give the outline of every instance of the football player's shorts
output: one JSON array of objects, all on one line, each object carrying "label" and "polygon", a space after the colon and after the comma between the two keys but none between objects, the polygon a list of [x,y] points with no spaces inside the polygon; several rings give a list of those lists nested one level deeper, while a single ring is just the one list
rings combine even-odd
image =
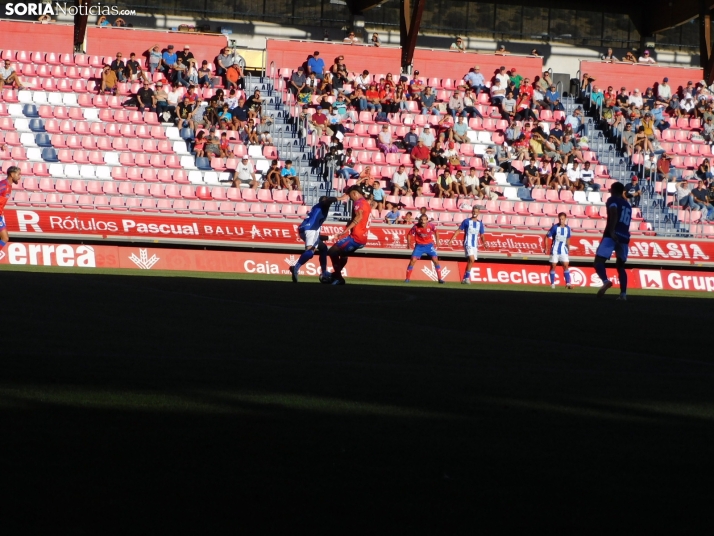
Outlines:
[{"label": "football player's shorts", "polygon": [[464,249],[466,257],[473,257],[475,261],[476,260],[478,259],[478,248],[473,246],[464,245]]},{"label": "football player's shorts", "polygon": [[609,259],[614,251],[616,255],[616,258],[626,263],[628,256],[628,244],[620,242],[621,243],[617,243],[611,238],[607,237],[602,239],[596,252],[596,255]]},{"label": "football player's shorts", "polygon": [[6,224],[4,218],[4,216],[0,215],[0,231],[6,229]]},{"label": "football player's shorts", "polygon": [[320,239],[320,234],[319,230],[300,230],[299,232],[300,238],[304,241],[307,248],[311,248],[316,246]]},{"label": "football player's shorts", "polygon": [[336,242],[335,246],[340,249],[341,249],[343,253],[350,253],[358,250],[364,247],[365,245],[355,241],[352,236],[348,236]]},{"label": "football player's shorts", "polygon": [[550,257],[550,263],[555,264],[559,262],[564,263],[569,263],[569,255],[567,254],[557,254],[553,253]]},{"label": "football player's shorts", "polygon": [[437,253],[434,243],[431,244],[417,244],[415,247],[411,256],[414,258],[421,258],[423,255],[427,255],[431,257],[437,257]]}]

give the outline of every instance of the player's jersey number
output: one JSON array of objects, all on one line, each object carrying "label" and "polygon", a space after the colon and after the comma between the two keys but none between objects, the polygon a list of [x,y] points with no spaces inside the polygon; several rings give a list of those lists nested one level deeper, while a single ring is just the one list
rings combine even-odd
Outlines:
[{"label": "player's jersey number", "polygon": [[631,218],[631,209],[626,207],[623,207],[620,212],[619,224],[620,223],[621,223],[627,226],[631,225],[630,224]]}]

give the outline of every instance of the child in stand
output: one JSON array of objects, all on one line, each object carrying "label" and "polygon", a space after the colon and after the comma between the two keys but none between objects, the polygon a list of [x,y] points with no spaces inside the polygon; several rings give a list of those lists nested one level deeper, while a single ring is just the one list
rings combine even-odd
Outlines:
[{"label": "child in stand", "polygon": [[222,132],[220,140],[220,145],[219,145],[221,153],[221,157],[226,158],[231,158],[235,156],[233,152],[230,147],[228,138],[226,132]]},{"label": "child in stand", "polygon": [[204,136],[204,131],[200,131],[196,136],[194,144],[194,151],[197,157],[204,157],[205,153],[204,151],[206,140]]}]

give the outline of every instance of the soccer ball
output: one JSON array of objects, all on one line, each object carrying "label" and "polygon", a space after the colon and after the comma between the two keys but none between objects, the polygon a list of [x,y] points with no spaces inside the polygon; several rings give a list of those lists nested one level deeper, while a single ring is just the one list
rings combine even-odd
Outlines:
[{"label": "soccer ball", "polygon": [[331,284],[333,281],[333,275],[331,272],[327,271],[320,274],[319,279],[320,283],[325,284]]}]

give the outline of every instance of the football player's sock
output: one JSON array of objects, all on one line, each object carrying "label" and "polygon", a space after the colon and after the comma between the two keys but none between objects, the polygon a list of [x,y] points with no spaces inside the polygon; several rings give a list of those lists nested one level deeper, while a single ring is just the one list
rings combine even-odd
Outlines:
[{"label": "football player's sock", "polygon": [[326,245],[322,242],[318,243],[319,261],[322,273],[327,272],[327,253],[328,249]]},{"label": "football player's sock", "polygon": [[298,271],[300,267],[306,263],[308,261],[314,256],[314,251],[312,250],[305,250],[299,258],[297,262],[294,266],[295,270]]},{"label": "football player's sock", "polygon": [[438,276],[438,280],[443,280],[442,274],[441,267],[439,264],[435,264],[434,266]]},{"label": "football player's sock", "polygon": [[627,273],[624,267],[618,267],[617,271],[620,283],[620,287],[621,295],[626,295],[627,289],[628,278]]},{"label": "football player's sock", "polygon": [[566,269],[565,271],[564,269],[564,276],[566,284],[569,285],[571,284],[571,280],[570,271]]},{"label": "football player's sock", "polygon": [[556,274],[554,270],[552,270],[549,272],[549,276],[551,284],[554,284],[555,282],[555,278]]},{"label": "football player's sock", "polygon": [[594,266],[595,270],[598,275],[604,284],[608,280],[606,270],[604,263],[595,262]]},{"label": "football player's sock", "polygon": [[411,278],[412,273],[413,269],[413,266],[409,265],[407,268],[406,275],[406,280],[410,280]]},{"label": "football player's sock", "polygon": [[0,241],[0,252],[5,246],[6,244],[7,243],[1,240]]}]

